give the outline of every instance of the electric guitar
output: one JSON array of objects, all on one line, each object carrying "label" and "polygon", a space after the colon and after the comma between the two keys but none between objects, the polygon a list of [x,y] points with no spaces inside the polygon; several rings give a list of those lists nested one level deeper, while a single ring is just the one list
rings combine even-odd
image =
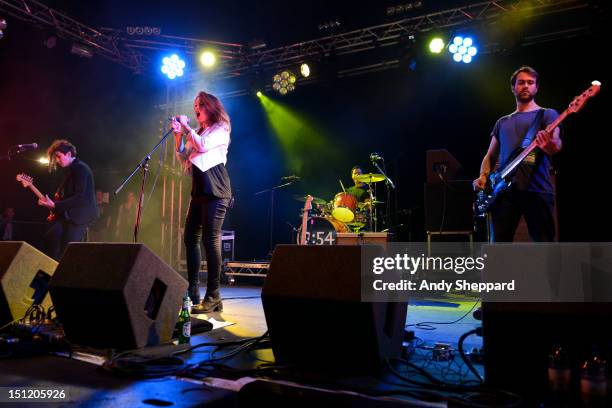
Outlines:
[{"label": "electric guitar", "polygon": [[[29,188],[38,198],[42,200],[46,200],[45,196],[34,186],[33,182],[33,178],[27,174],[21,173],[16,176],[16,180],[22,184],[24,188]],[[54,222],[57,216],[51,209],[47,217],[47,221]],[[59,198],[55,197],[57,201],[57,199]]]},{"label": "electric guitar", "polygon": [[301,232],[299,245],[307,245],[308,243],[306,238],[307,236],[307,223],[309,212],[312,208],[313,197],[309,194],[306,199],[305,205],[303,211],[302,217]]},{"label": "electric guitar", "polygon": [[[514,158],[500,170],[491,173],[488,178],[487,184],[484,190],[478,192],[476,200],[475,209],[477,215],[482,216],[489,210],[491,206],[500,194],[508,190],[512,184],[512,177],[516,169],[520,164],[537,146],[535,139],[523,150],[519,149],[513,154]],[[570,114],[575,113],[582,109],[587,100],[595,95],[600,91],[601,83],[598,81],[593,81],[591,86],[580,95],[574,98],[566,110],[561,113],[558,118],[548,125],[545,130],[551,132],[560,125],[565,118]]]}]

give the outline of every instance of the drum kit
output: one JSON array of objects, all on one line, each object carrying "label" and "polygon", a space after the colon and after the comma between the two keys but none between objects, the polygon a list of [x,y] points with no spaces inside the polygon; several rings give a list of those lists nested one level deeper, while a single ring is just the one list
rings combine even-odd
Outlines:
[{"label": "drum kit", "polygon": [[[345,191],[337,193],[332,200],[328,201],[317,197],[312,197],[312,205],[307,222],[306,245],[330,245],[336,243],[336,233],[373,231],[376,220],[376,206],[385,202],[375,200],[372,184],[386,180],[384,174],[366,173],[355,177],[355,181],[366,184],[370,197],[362,202],[358,202],[355,196]],[[298,201],[306,202],[308,195],[294,195],[293,198]],[[302,226],[298,230],[298,244],[300,240]]]}]

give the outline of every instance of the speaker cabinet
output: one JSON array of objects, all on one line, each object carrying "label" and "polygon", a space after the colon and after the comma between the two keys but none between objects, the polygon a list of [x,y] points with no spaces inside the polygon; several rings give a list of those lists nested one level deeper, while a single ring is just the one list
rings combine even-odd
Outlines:
[{"label": "speaker cabinet", "polygon": [[57,262],[25,242],[17,241],[5,241],[0,243],[0,327],[24,316],[28,308],[35,301],[41,304],[47,309],[52,305],[48,293],[48,284],[57,266]]},{"label": "speaker cabinet", "polygon": [[449,231],[469,231],[473,230],[473,211],[474,193],[472,187],[471,181],[467,180],[442,183],[426,183],[424,191],[425,215],[426,223],[425,221],[426,231],[430,232]]},{"label": "speaker cabinet", "polygon": [[281,364],[290,364],[328,371],[376,372],[386,358],[400,355],[407,309],[407,303],[371,303],[361,302],[361,278],[360,274],[361,246],[318,246],[278,245],[275,249],[262,293],[262,301],[276,361]]},{"label": "speaker cabinet", "polygon": [[143,244],[115,243],[70,243],[67,248],[50,283],[50,294],[55,306],[58,318],[62,324],[69,341],[78,344],[102,348],[130,349],[159,344],[170,341],[188,282]]}]

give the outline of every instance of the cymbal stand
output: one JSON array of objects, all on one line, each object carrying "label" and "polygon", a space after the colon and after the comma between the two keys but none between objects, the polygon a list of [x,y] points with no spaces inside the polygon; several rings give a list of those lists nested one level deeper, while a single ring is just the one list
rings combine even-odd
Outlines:
[{"label": "cymbal stand", "polygon": [[[391,189],[395,189],[395,185],[391,179],[387,175],[385,171],[383,171],[376,161],[377,160],[372,160],[372,163],[376,168],[379,172],[385,176],[385,181],[387,193],[386,205],[387,209],[386,214],[386,218],[387,230],[391,224],[391,219],[390,221],[391,213]],[[386,169],[384,158],[380,157],[383,162],[383,166]]]}]

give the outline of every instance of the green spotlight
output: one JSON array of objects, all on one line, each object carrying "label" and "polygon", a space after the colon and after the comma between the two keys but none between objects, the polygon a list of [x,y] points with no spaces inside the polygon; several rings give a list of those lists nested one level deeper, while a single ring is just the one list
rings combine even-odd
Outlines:
[{"label": "green spotlight", "polygon": [[310,76],[311,71],[309,66],[307,63],[303,63],[300,67],[300,72],[302,76],[306,78]]},{"label": "green spotlight", "polygon": [[445,44],[444,40],[438,37],[436,37],[431,40],[429,44],[429,48],[430,52],[437,54],[441,53],[444,48],[445,48]]},{"label": "green spotlight", "polygon": [[257,91],[256,94],[257,97],[260,98],[261,98],[263,94],[262,93],[261,91]]}]

